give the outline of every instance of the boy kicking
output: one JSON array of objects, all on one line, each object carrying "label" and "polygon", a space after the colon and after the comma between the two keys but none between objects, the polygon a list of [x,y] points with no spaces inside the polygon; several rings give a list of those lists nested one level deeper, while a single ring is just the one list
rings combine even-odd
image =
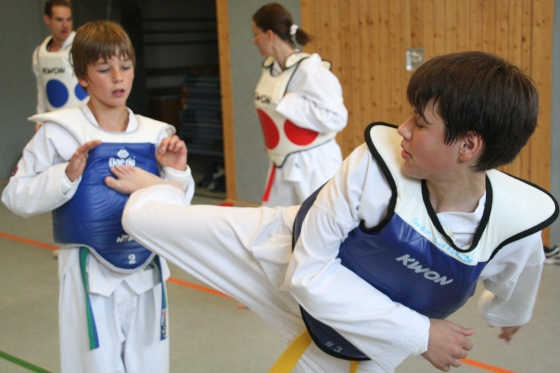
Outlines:
[{"label": "boy kicking", "polygon": [[126,166],[116,166],[106,184],[124,193],[133,193],[123,213],[123,228],[138,241],[200,279],[244,303],[277,330],[288,343],[306,330],[313,340],[297,363],[302,372],[345,372],[352,366],[360,372],[392,372],[406,357],[420,354],[443,372],[459,366],[473,345],[469,338],[474,331],[443,320],[466,302],[480,281],[486,288],[480,304],[487,323],[503,329],[499,336],[510,344],[516,331],[529,321],[535,301],[544,258],[540,231],[554,221],[559,213],[555,199],[538,187],[495,170],[515,158],[535,130],[538,112],[538,94],[532,81],[516,67],[495,56],[477,51],[439,56],[425,63],[412,76],[406,93],[414,114],[398,127],[378,122],[366,128],[365,142],[348,157],[337,174],[300,206],[276,208],[225,208],[210,206],[188,206],[189,199],[181,190],[145,172]]}]

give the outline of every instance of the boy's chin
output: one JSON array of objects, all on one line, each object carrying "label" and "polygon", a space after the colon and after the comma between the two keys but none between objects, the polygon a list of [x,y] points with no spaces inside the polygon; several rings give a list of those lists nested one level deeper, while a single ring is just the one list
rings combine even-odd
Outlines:
[{"label": "boy's chin", "polygon": [[423,178],[417,173],[419,172],[414,172],[416,171],[411,169],[407,167],[406,168],[406,163],[402,168],[402,173],[411,178],[419,179]]}]

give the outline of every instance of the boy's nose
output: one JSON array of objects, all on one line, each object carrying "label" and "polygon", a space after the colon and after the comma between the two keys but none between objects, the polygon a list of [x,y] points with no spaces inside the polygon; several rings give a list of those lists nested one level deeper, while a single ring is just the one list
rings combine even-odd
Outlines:
[{"label": "boy's nose", "polygon": [[121,66],[113,66],[115,67],[111,69],[113,81],[119,81],[123,79],[123,72],[120,67]]},{"label": "boy's nose", "polygon": [[411,126],[414,125],[414,118],[415,117],[411,116],[404,122],[398,127],[398,133],[405,139],[410,139],[411,131]]}]

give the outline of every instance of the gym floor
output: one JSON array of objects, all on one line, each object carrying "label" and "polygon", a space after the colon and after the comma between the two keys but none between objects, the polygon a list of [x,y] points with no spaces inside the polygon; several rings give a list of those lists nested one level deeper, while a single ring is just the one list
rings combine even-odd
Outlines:
[{"label": "gym floor", "polygon": [[[52,238],[50,213],[26,219],[16,216],[0,204],[0,289],[0,353],[0,372],[18,373],[33,372],[60,372],[57,305],[58,299],[57,261],[53,258],[54,243]],[[285,347],[280,337],[248,309],[239,309],[235,300],[213,292],[207,286],[171,264],[171,278],[167,285],[170,309],[171,373],[266,373]],[[518,332],[515,343],[509,346],[497,338],[498,330],[487,326],[478,314],[476,300],[480,291],[458,312],[450,317],[451,321],[477,330],[472,338],[475,347],[461,367],[452,371],[467,373],[535,373],[560,373],[560,319],[558,315],[560,295],[560,266],[545,266],[537,302],[532,321]],[[413,373],[436,372],[437,370],[421,357],[409,358],[397,369],[397,373]],[[218,198],[196,195],[192,203],[205,204],[216,204],[222,201]]]}]

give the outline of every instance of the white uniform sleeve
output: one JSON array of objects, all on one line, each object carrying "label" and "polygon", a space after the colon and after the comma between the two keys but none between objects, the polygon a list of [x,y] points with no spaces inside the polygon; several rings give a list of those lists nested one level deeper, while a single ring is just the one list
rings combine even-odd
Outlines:
[{"label": "white uniform sleeve", "polygon": [[536,299],[544,260],[544,254],[542,248],[541,231],[506,246],[502,248],[483,270],[480,277],[486,288],[479,301],[479,305],[488,324],[497,327],[519,326],[525,324],[530,320]]},{"label": "white uniform sleeve", "polygon": [[79,184],[81,178],[71,182],[67,179],[65,172],[69,160],[79,145],[77,140],[59,126],[51,123],[45,123],[39,130],[23,150],[23,156],[18,163],[16,171],[5,188],[2,195],[2,202],[16,214],[26,217],[50,211],[60,206],[72,198]]},{"label": "white uniform sleeve", "polygon": [[314,317],[333,328],[387,371],[391,371],[411,354],[420,354],[427,349],[430,322],[428,318],[391,300],[341,264],[337,258],[340,244],[354,228],[358,226],[361,219],[365,219],[367,226],[374,226],[385,216],[388,202],[391,192],[366,146],[362,144],[345,161],[341,169],[324,187],[306,217],[287,272],[287,286],[300,305]]},{"label": "white uniform sleeve", "polygon": [[300,127],[314,130],[321,133],[334,132],[339,132],[346,126],[348,114],[343,102],[342,88],[336,76],[321,65],[321,59],[316,53],[302,61],[295,72],[287,88],[287,93],[280,102],[276,110]]},{"label": "white uniform sleeve", "polygon": [[44,113],[47,111],[45,103],[45,93],[43,92],[43,88],[41,83],[40,68],[38,58],[38,53],[40,46],[37,46],[32,55],[32,68],[34,75],[36,79],[37,97],[37,101],[36,112],[38,114]]},{"label": "white uniform sleeve", "polygon": [[[185,194],[186,200],[191,201],[195,191],[195,184],[190,167],[189,168],[187,164],[186,171],[181,171],[177,170],[170,167],[164,167],[161,171],[161,177],[166,180],[180,185]],[[156,151],[158,146],[164,138],[171,136],[175,134],[175,130],[170,126],[162,131],[159,136],[157,142]]]},{"label": "white uniform sleeve", "polygon": [[185,193],[185,200],[191,201],[194,194],[195,188],[195,184],[192,175],[190,167],[187,166],[187,168],[185,171],[181,171],[168,167],[163,168],[161,177],[168,181],[173,182],[180,185],[182,189]]}]

